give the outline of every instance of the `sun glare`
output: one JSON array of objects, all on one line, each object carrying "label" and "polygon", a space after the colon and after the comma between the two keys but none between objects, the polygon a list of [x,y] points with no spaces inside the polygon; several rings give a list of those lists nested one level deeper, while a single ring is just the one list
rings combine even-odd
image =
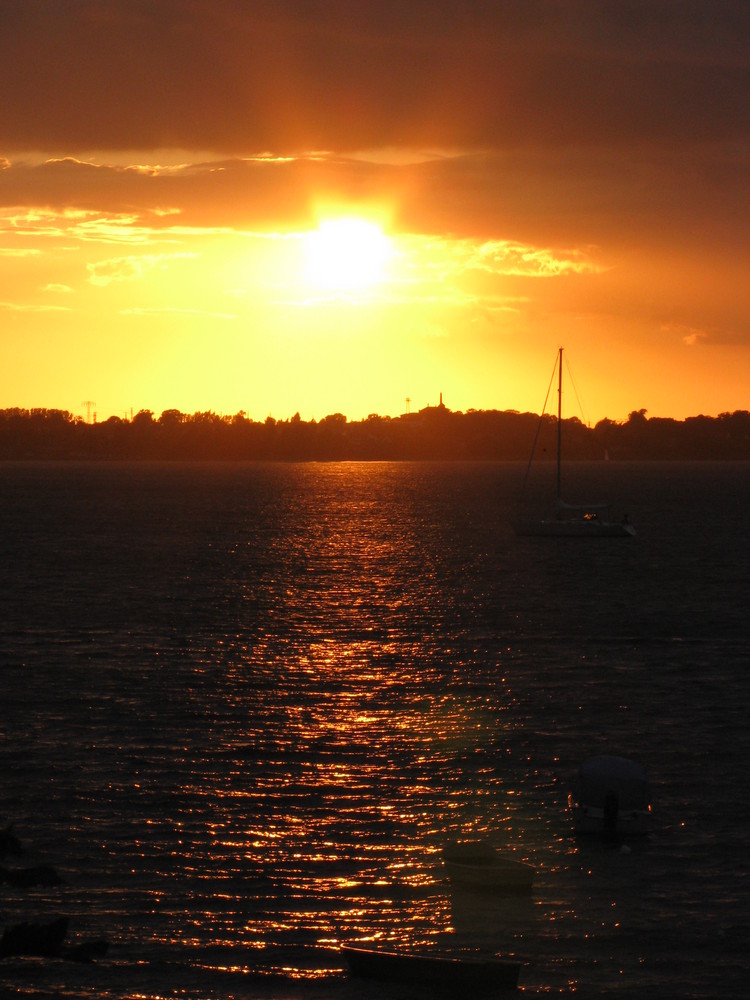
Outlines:
[{"label": "sun glare", "polygon": [[377,223],[358,217],[343,217],[322,221],[317,229],[306,236],[306,258],[305,277],[311,283],[323,289],[336,290],[354,290],[369,287],[383,280],[385,276],[385,268],[392,251],[390,240]]}]

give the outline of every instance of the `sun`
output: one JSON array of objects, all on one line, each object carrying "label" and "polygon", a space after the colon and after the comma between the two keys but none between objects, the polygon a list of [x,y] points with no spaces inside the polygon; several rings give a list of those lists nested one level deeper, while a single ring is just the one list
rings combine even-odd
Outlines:
[{"label": "sun", "polygon": [[305,240],[305,277],[312,284],[322,289],[346,291],[366,289],[384,280],[386,265],[392,253],[391,241],[377,223],[360,217],[348,216],[321,221],[317,230],[308,233]]}]

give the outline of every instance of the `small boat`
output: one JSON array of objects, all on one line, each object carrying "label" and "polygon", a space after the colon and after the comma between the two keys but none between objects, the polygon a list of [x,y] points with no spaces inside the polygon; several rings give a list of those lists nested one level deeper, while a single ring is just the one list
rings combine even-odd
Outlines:
[{"label": "small boat", "polygon": [[396,952],[342,945],[341,950],[354,976],[376,980],[429,987],[433,990],[453,991],[459,988],[466,988],[474,994],[491,991],[516,989],[522,963],[500,959],[427,954],[411,952]]},{"label": "small boat", "polygon": [[584,834],[598,834],[605,837],[640,836],[647,834],[651,826],[651,790],[643,767],[635,761],[617,756],[601,755],[592,757],[581,765],[568,801],[572,815],[575,833]]},{"label": "small boat", "polygon": [[[516,534],[522,536],[590,538],[634,537],[635,531],[626,514],[621,521],[611,519],[610,504],[602,502],[579,504],[572,504],[562,500],[562,385],[563,351],[560,347],[553,371],[553,378],[556,369],[558,376],[557,449],[557,501],[552,516],[535,517],[524,513],[511,522]],[[527,467],[522,496],[525,491],[537,441],[535,440]],[[539,427],[546,408],[546,400]]]},{"label": "small boat", "polygon": [[610,505],[605,503],[582,505],[573,505],[558,501],[556,517],[533,519],[518,518],[512,523],[516,534],[520,536],[588,538],[629,537],[635,536],[635,530],[628,520],[618,521],[610,520]]},{"label": "small boat", "polygon": [[486,891],[503,892],[523,892],[530,891],[534,875],[533,866],[501,854],[487,842],[482,840],[472,841],[454,841],[444,848],[442,856],[443,863],[452,884],[460,887]]}]

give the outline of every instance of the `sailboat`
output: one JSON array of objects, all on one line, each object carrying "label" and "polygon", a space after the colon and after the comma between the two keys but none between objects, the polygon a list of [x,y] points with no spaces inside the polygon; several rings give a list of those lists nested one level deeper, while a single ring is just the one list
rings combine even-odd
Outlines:
[{"label": "sailboat", "polygon": [[[529,536],[575,537],[601,538],[606,537],[631,537],[635,535],[635,530],[626,517],[621,521],[610,520],[610,505],[606,503],[572,504],[565,502],[562,497],[562,388],[563,348],[560,346],[556,363],[558,382],[557,447],[556,506],[552,516],[537,518],[523,515],[512,522],[516,535]],[[534,454],[536,439],[527,468],[524,483],[524,492]]]}]

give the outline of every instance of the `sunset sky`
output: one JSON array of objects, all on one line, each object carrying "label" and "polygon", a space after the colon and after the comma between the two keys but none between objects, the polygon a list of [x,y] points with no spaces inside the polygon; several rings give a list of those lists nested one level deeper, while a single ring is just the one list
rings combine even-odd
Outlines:
[{"label": "sunset sky", "polygon": [[589,422],[626,419],[632,410],[679,418],[750,408],[750,3],[726,0],[507,0],[1,0],[0,5],[0,344],[0,407],[52,407],[101,420],[145,409],[245,413],[252,418],[394,415],[443,401],[452,409],[541,410],[558,346],[564,346],[576,388],[565,411]]}]

